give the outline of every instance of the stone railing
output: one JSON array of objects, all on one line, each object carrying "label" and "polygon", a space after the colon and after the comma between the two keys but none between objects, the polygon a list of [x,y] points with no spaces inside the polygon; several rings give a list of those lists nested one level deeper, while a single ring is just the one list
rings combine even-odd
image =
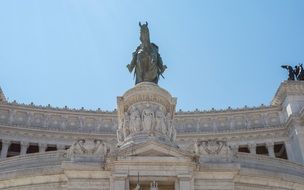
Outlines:
[{"label": "stone railing", "polygon": [[271,171],[295,175],[304,176],[304,165],[292,162],[288,160],[278,158],[274,158],[269,156],[256,154],[244,153],[239,152],[234,155],[234,162],[237,162],[246,167],[257,169],[262,169],[266,170]]},{"label": "stone railing", "polygon": [[2,171],[3,172],[7,171],[25,169],[32,168],[36,168],[42,166],[42,167],[49,166],[60,165],[62,161],[67,160],[66,154],[66,150],[61,150],[59,151],[53,151],[41,153],[35,153],[10,157],[3,160],[0,160],[0,175]]}]

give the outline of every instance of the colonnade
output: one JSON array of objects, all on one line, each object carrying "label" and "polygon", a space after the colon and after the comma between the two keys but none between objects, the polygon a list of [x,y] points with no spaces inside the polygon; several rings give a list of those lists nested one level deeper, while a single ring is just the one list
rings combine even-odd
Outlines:
[{"label": "colonnade", "polygon": [[[4,159],[8,157],[9,149],[10,147],[15,141],[4,139],[2,139],[1,142],[2,142],[2,146],[1,150],[0,159]],[[48,147],[53,147],[53,150],[65,150],[68,146],[60,144],[55,145],[55,147],[51,145],[43,143],[38,143],[38,144],[39,153],[46,152]],[[19,154],[22,155],[26,155],[29,147],[32,143],[30,142],[22,141],[18,141],[20,142],[16,144],[20,144],[20,150]],[[37,143],[33,143],[33,144],[37,144]]]},{"label": "colonnade", "polygon": [[[274,158],[279,158],[287,159],[287,157],[290,157],[292,152],[287,150],[289,149],[285,146],[289,144],[285,142],[267,142],[261,145],[256,143],[250,143],[243,145],[239,145],[235,144],[231,145],[233,152],[246,152],[252,154],[260,154],[267,155]],[[275,152],[275,145],[282,145],[281,152]],[[266,149],[268,151],[266,152],[260,153],[262,152],[257,152],[257,147],[261,147]],[[241,150],[241,148],[248,148],[248,151]],[[285,151],[285,154],[284,153]],[[282,155],[284,156],[281,156]]]}]

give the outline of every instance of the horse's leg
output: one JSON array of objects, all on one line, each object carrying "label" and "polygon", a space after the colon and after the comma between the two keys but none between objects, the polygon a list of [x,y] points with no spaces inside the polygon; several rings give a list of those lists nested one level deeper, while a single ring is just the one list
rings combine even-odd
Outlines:
[{"label": "horse's leg", "polygon": [[299,75],[298,81],[299,80],[304,80],[304,72],[301,72]]}]

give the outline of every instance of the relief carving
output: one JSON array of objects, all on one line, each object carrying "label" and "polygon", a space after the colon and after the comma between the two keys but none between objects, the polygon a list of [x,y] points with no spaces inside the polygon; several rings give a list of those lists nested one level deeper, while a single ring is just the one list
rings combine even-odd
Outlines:
[{"label": "relief carving", "polygon": [[125,116],[122,120],[123,124],[122,128],[123,130],[124,139],[125,139],[130,135],[130,131],[129,124],[130,122],[128,113],[126,111]]},{"label": "relief carving", "polygon": [[141,121],[140,112],[135,108],[133,108],[132,112],[131,110],[130,119],[130,123],[131,131],[134,133],[138,132],[142,130],[141,125]]},{"label": "relief carving", "polygon": [[155,126],[155,130],[162,133],[163,134],[167,134],[166,118],[163,112],[159,110],[157,110],[155,116],[156,125]]},{"label": "relief carving", "polygon": [[159,136],[165,137],[169,141],[175,141],[176,136],[176,132],[172,124],[172,120],[171,113],[167,112],[165,107],[161,105],[154,103],[150,103],[144,102],[142,103],[133,105],[121,116],[120,125],[117,131],[117,139],[119,143],[118,146],[122,145],[126,141],[128,141],[134,137],[134,135],[138,137],[138,135]]},{"label": "relief carving", "polygon": [[143,130],[146,131],[151,131],[153,130],[154,118],[154,112],[149,108],[147,108],[143,110],[142,114],[142,118]]},{"label": "relief carving", "polygon": [[233,155],[231,150],[227,145],[226,141],[218,140],[215,139],[211,140],[197,141],[194,145],[194,152],[198,155],[200,156],[200,161],[203,162],[223,161],[229,161],[231,160]]},{"label": "relief carving", "polygon": [[123,122],[124,121],[120,122],[120,124],[116,132],[117,136],[118,143],[122,143],[124,140],[123,126]]},{"label": "relief carving", "polygon": [[77,141],[67,150],[67,157],[70,158],[76,157],[79,156],[87,156],[92,155],[101,156],[105,156],[107,153],[107,147],[103,141],[102,140],[94,139],[95,140],[87,139],[81,139]]},{"label": "relief carving", "polygon": [[201,154],[213,155],[217,155],[222,153],[222,150],[225,145],[225,147],[227,146],[225,141],[213,140],[208,140],[206,141],[197,141],[194,146],[196,147],[194,147],[196,154],[203,155]]}]

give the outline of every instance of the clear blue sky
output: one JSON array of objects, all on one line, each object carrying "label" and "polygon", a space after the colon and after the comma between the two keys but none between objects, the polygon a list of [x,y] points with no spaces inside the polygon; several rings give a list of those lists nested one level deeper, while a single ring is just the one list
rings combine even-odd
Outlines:
[{"label": "clear blue sky", "polygon": [[142,0],[111,0],[107,1],[95,0],[34,0],[1,0],[0,5],[0,85],[10,101],[16,100],[21,103],[31,103],[64,107],[81,108],[111,110],[116,109],[116,98],[134,85],[133,75],[125,68],[131,60],[131,55],[139,43],[139,32],[138,21],[149,22],[151,40],[158,45],[164,62],[168,67],[164,79],[159,82],[160,86],[168,90],[173,96],[178,97],[178,109],[189,110],[199,109],[206,110],[213,108],[222,109],[229,107],[258,106],[262,103],[269,104],[281,82],[287,78],[287,73],[279,66],[283,64],[293,65],[304,61],[304,1],[286,0],[227,1],[211,0],[184,1]]}]

